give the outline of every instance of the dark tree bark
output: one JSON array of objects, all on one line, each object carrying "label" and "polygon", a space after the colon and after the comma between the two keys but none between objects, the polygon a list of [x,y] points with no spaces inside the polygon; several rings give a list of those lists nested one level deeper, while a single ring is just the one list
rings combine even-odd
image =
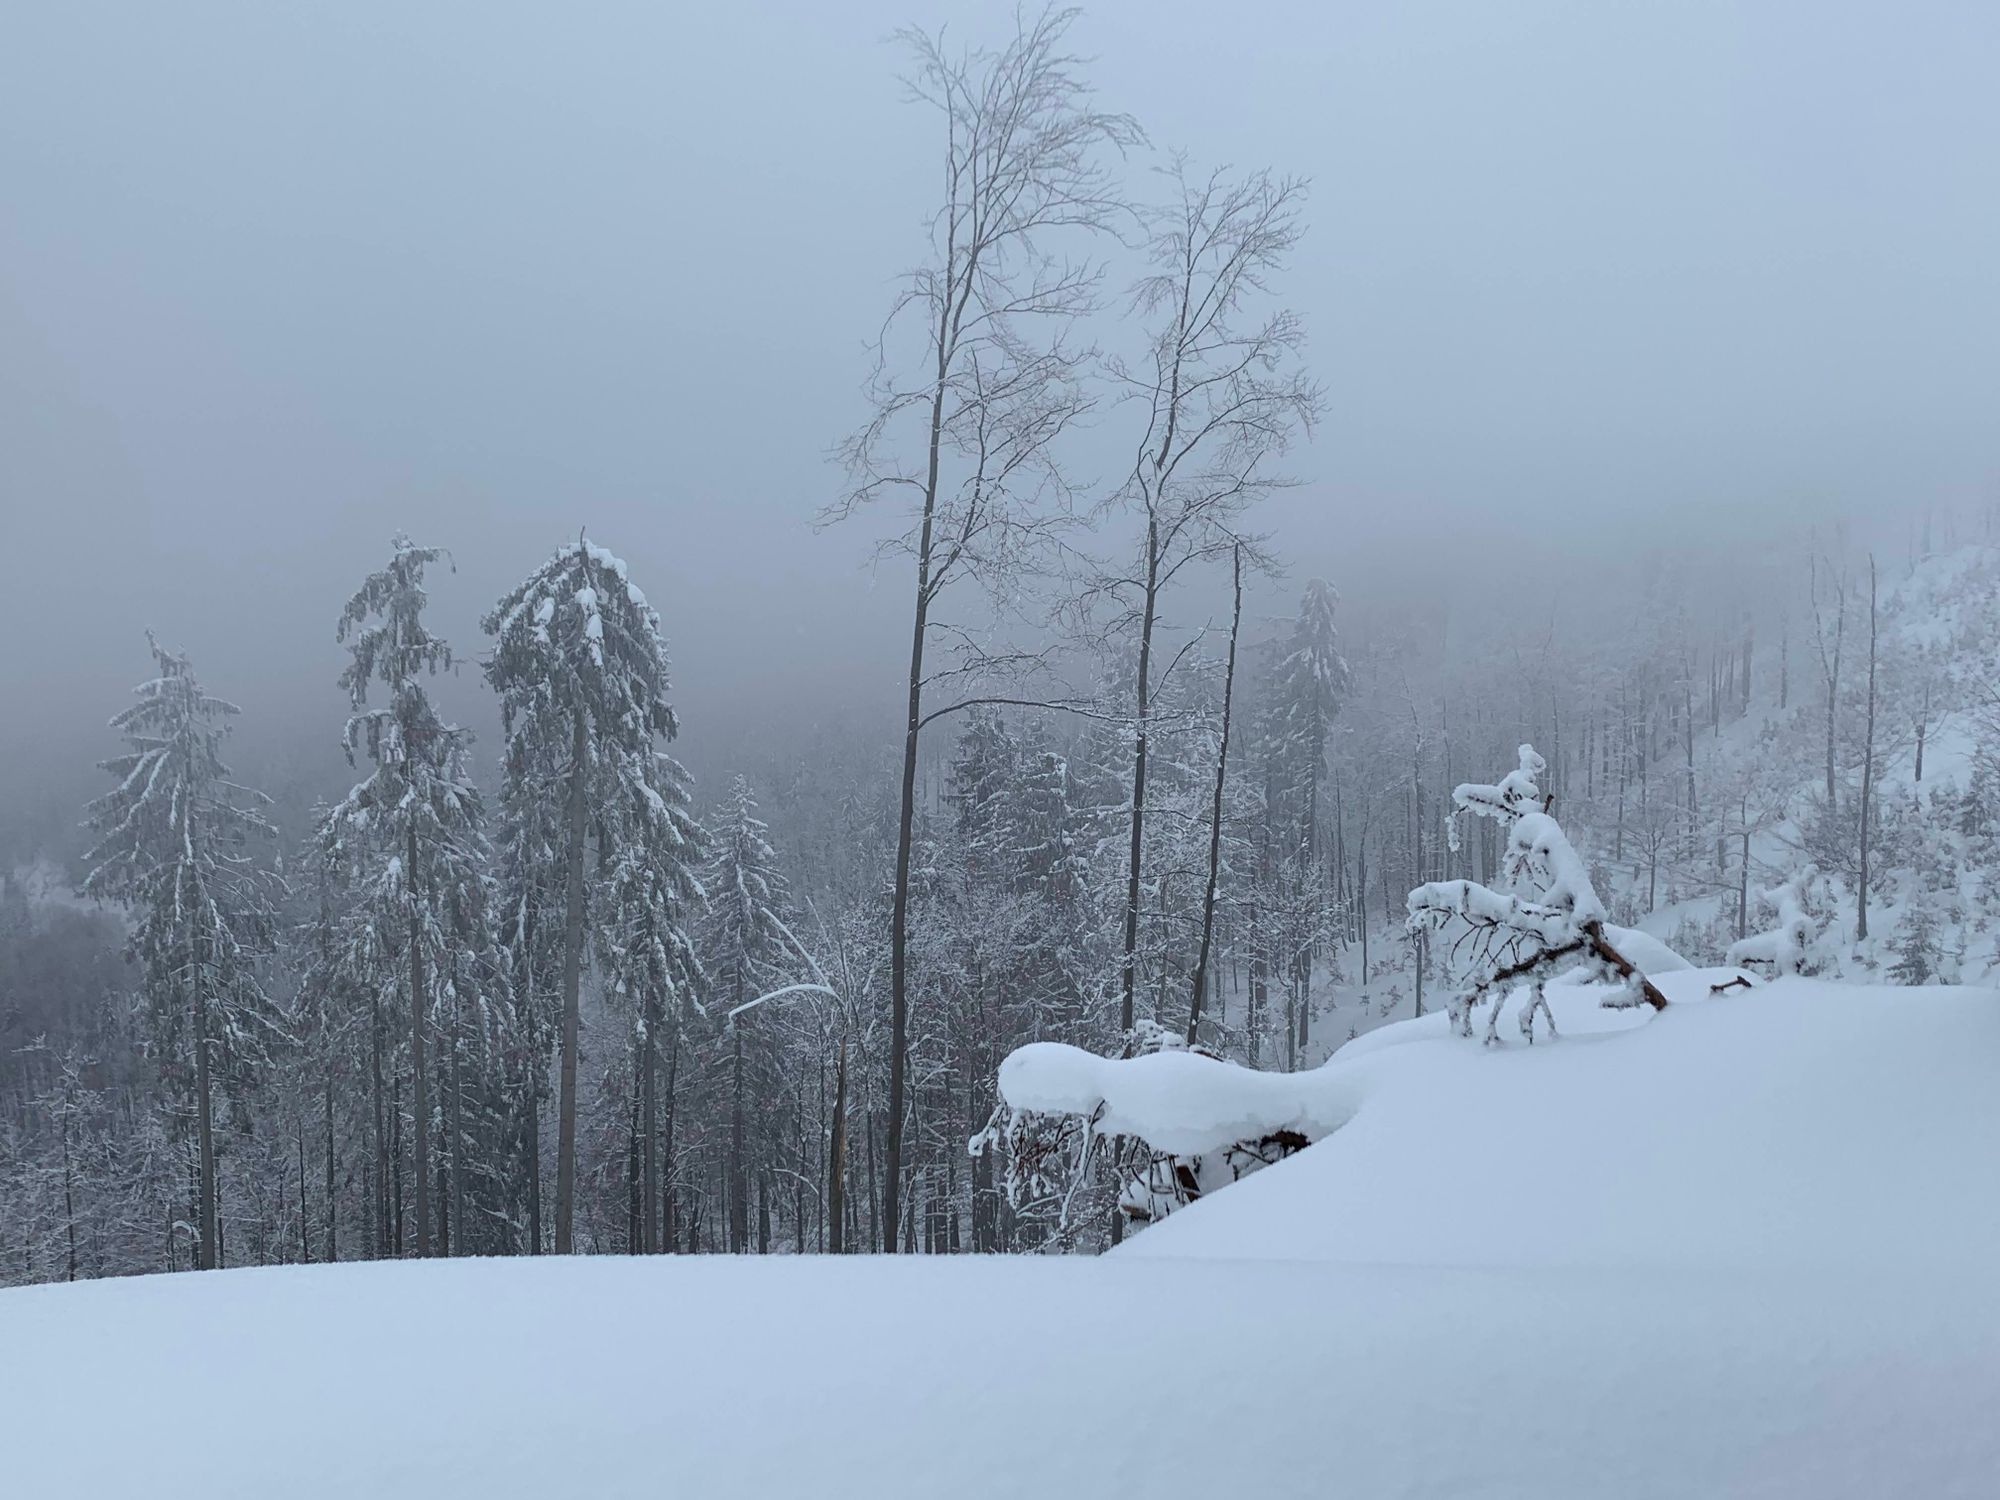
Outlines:
[{"label": "dark tree bark", "polygon": [[831,1126],[827,1180],[829,1235],[829,1253],[839,1254],[845,1251],[846,1213],[847,1096],[847,1042],[843,1036],[839,1043],[836,1060],[834,1101]]},{"label": "dark tree bark", "polygon": [[[744,1254],[748,1248],[748,1224],[747,1177],[745,1157],[745,1084],[741,1018],[730,1021],[732,1052],[732,1092],[728,1178],[728,1247],[731,1253]],[[736,1002],[741,1005],[742,987],[739,977]]]},{"label": "dark tree bark", "polygon": [[429,1106],[425,1036],[428,999],[422,949],[416,832],[413,820],[408,833],[406,880],[409,884],[408,953],[408,977],[411,1012],[411,1040],[413,1099],[413,1172],[415,1232],[415,1254],[422,1259],[431,1253],[428,1188],[429,1170]]},{"label": "dark tree bark", "polygon": [[388,1198],[390,1174],[388,1124],[386,1117],[384,1085],[384,1029],[379,997],[371,995],[371,1059],[373,1114],[373,1144],[375,1165],[372,1197],[374,1210],[374,1256],[379,1259],[387,1255],[389,1243],[389,1223]]},{"label": "dark tree bark", "polygon": [[1869,558],[1869,651],[1863,768],[1859,815],[1859,859],[1856,940],[1868,938],[1868,906],[1870,877],[1871,827],[1873,818],[1874,766],[1877,709],[1877,665],[1878,641],[1877,573],[1873,554]]},{"label": "dark tree bark", "polygon": [[1152,644],[1157,617],[1159,582],[1159,530],[1156,516],[1148,515],[1144,595],[1141,614],[1135,705],[1135,740],[1130,813],[1129,850],[1122,948],[1120,1022],[1121,1032],[1129,1036],[1135,1021],[1134,1005],[1141,892],[1145,807],[1149,762],[1149,730]]},{"label": "dark tree bark", "polygon": [[220,1263],[220,1238],[217,1196],[217,1180],[213,1130],[207,1007],[204,973],[198,956],[193,979],[193,1027],[196,1061],[197,1122],[199,1173],[200,1269],[216,1269]]},{"label": "dark tree bark", "polygon": [[1222,724],[1213,789],[1207,875],[1204,897],[1202,930],[1193,979],[1187,1039],[1191,1045],[1197,1041],[1213,942],[1221,850],[1224,801],[1232,724],[1233,692],[1242,607],[1242,561],[1240,543],[1232,550],[1232,573],[1234,600],[1225,674]]},{"label": "dark tree bark", "polygon": [[334,1082],[332,1065],[329,1061],[325,1079],[324,1101],[325,1115],[325,1244],[324,1259],[330,1264],[338,1261],[335,1137],[334,1122]]},{"label": "dark tree bark", "polygon": [[584,854],[587,826],[586,782],[588,750],[587,723],[581,706],[574,714],[571,776],[569,791],[563,982],[558,1094],[558,1142],[555,1253],[569,1255],[573,1250],[576,1125],[576,1089],[579,1036],[580,982],[584,927]]},{"label": "dark tree bark", "polygon": [[643,1254],[653,1253],[658,1247],[658,1197],[657,1105],[656,1086],[657,1064],[656,1029],[659,1021],[658,1006],[649,1005],[640,1040],[637,1059],[640,1111],[639,1121],[641,1197],[638,1251]]}]

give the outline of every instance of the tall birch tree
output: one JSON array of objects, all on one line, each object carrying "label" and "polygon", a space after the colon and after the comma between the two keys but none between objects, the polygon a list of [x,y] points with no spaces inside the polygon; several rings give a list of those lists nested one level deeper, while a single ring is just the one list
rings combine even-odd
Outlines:
[{"label": "tall birch tree", "polygon": [[[1103,157],[1138,139],[1130,119],[1097,109],[1066,38],[1077,12],[1053,8],[1020,17],[1014,37],[998,50],[948,50],[941,34],[901,33],[914,65],[906,82],[912,99],[932,109],[942,127],[940,190],[925,259],[908,274],[883,329],[868,421],[843,447],[853,487],[825,516],[840,520],[878,501],[902,501],[905,522],[886,547],[916,565],[891,917],[891,1029],[883,1191],[882,1248],[893,1252],[901,1200],[909,1035],[911,869],[921,731],[954,707],[933,708],[926,692],[1021,660],[980,646],[963,621],[945,618],[946,599],[971,588],[1004,601],[1015,578],[1050,539],[1051,522],[1068,498],[1053,446],[1091,402],[1084,381],[1090,355],[1069,340],[1077,321],[1097,305],[1098,267],[1069,257],[1078,238],[1113,227],[1122,209]],[[929,655],[939,642],[968,650],[940,672]]]}]

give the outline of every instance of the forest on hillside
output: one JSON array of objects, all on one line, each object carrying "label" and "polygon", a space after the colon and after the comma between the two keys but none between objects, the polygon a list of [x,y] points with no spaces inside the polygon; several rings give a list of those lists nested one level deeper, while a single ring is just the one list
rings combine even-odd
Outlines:
[{"label": "forest on hillside", "polygon": [[[1452,1005],[1471,982],[1458,930],[1412,917],[1412,891],[1506,876],[1507,825],[1453,822],[1459,792],[1536,760],[1534,814],[1559,818],[1611,923],[1703,964],[1758,933],[1786,931],[1789,967],[1907,984],[1984,979],[1994,965],[2000,721],[1989,657],[2000,626],[1996,509],[1914,502],[1801,529],[1778,548],[1691,547],[1578,564],[1525,512],[1515,544],[1411,597],[1344,608],[1341,577],[1298,577],[1265,513],[1327,409],[1286,280],[1310,242],[1306,185],[1272,170],[1210,169],[1180,155],[1141,173],[1141,123],[1103,108],[1055,10],[991,52],[903,38],[938,173],[934,214],[871,349],[867,417],[829,468],[824,545],[871,526],[907,609],[908,654],[888,663],[908,711],[873,730],[811,725],[703,786],[678,764],[670,650],[700,651],[700,622],[676,619],[616,549],[551,508],[552,550],[485,609],[478,641],[435,635],[430,596],[454,586],[447,536],[397,534],[324,609],[351,716],[291,731],[341,746],[351,777],[271,795],[269,771],[231,755],[230,660],[191,658],[132,619],[134,696],[107,705],[99,796],[74,810],[75,835],[9,850],[0,917],[0,1282],[21,1283],[220,1266],[449,1255],[1096,1251],[1146,1217],[1120,1205],[1132,1164],[1100,1161],[1073,1192],[1042,1191],[1001,1153],[1000,1066],[1022,1044],[1058,1041],[1113,1058],[1174,1046],[1272,1073],[1305,1070],[1375,1026]],[[490,693],[501,735],[477,741],[432,701],[453,671]]]}]

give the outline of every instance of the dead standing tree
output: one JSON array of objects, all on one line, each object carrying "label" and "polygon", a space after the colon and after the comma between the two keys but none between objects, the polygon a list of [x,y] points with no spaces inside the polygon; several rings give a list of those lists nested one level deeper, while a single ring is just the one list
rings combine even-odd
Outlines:
[{"label": "dead standing tree", "polygon": [[[874,501],[902,497],[908,522],[884,549],[914,559],[916,571],[891,927],[891,1032],[881,1244],[893,1252],[900,1206],[908,1044],[908,923],[920,732],[949,709],[926,711],[926,688],[1032,658],[992,652],[937,614],[941,599],[965,584],[1000,599],[1044,555],[1069,507],[1054,445],[1091,403],[1084,379],[1093,356],[1067,340],[1075,324],[1097,305],[1100,270],[1063,252],[1075,238],[1108,230],[1123,211],[1102,157],[1139,139],[1129,118],[1095,110],[1077,58],[1063,50],[1075,12],[1051,9],[1023,20],[1002,49],[947,52],[940,35],[904,32],[914,60],[909,93],[938,112],[944,125],[942,199],[930,222],[930,256],[908,276],[881,334],[868,423],[843,446],[853,488],[822,519],[843,519]],[[927,670],[926,650],[939,635],[964,650],[942,674]]]}]

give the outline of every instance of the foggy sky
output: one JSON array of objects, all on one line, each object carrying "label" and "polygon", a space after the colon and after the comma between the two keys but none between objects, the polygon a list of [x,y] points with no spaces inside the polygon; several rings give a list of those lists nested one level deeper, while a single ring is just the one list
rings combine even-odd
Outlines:
[{"label": "foggy sky", "polygon": [[[919,257],[938,153],[933,118],[901,101],[891,30],[912,21],[997,41],[1010,22],[1001,4],[488,5],[70,4],[13,6],[0,52],[0,749],[17,791],[34,792],[52,756],[109,754],[103,722],[147,668],[141,631],[151,624],[263,725],[339,727],[337,611],[397,528],[454,550],[460,571],[434,580],[439,626],[472,659],[479,611],[579,526],[629,559],[669,630],[687,758],[701,770],[799,712],[892,709],[910,586],[901,569],[871,574],[866,527],[814,534],[812,515],[841,488],[828,449],[862,417],[860,387],[895,274]],[[1263,513],[1297,577],[1323,573],[1356,597],[1417,577],[1427,548],[1457,564],[1544,527],[1563,558],[1790,517],[1995,494],[2000,406],[2000,10],[1986,4],[1174,3],[1093,4],[1075,34],[1106,106],[1135,113],[1156,146],[1312,178],[1311,231],[1285,290],[1306,321],[1329,418],[1290,466],[1303,482]],[[470,669],[447,706],[483,692]]]}]

